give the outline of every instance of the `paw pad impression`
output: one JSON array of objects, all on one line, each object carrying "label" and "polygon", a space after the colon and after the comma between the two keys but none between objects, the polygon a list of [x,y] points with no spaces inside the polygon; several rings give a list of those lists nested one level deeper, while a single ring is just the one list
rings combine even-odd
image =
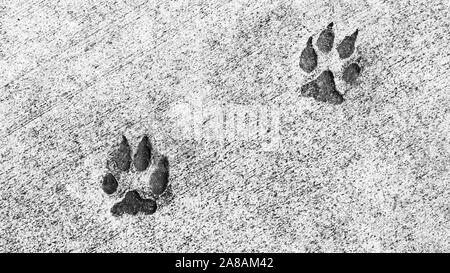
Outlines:
[{"label": "paw pad impression", "polygon": [[118,186],[118,183],[116,179],[113,174],[109,173],[103,177],[102,184],[102,188],[106,194],[112,194],[117,190]]},{"label": "paw pad impression", "polygon": [[112,159],[115,164],[120,171],[126,172],[130,169],[131,161],[131,149],[129,145],[128,141],[125,136],[122,136],[122,140],[120,144],[119,143],[119,147],[113,154]]},{"label": "paw pad impression", "polygon": [[153,193],[157,195],[159,195],[163,193],[167,187],[169,175],[169,163],[167,157],[164,156],[159,159],[158,165],[157,163],[157,168],[152,174],[150,178],[150,188]]},{"label": "paw pad impression", "polygon": [[330,23],[327,27],[326,29],[325,29],[320,33],[316,43],[316,45],[320,51],[324,53],[328,53],[331,51],[334,44],[334,40],[335,36],[333,29],[333,23]]},{"label": "paw pad impression", "polygon": [[[317,101],[324,102],[336,105],[341,104],[344,100],[343,96],[338,91],[336,87],[334,75],[331,70],[325,70],[315,79],[303,85],[300,89],[301,95],[314,98]],[[310,37],[307,42],[306,46],[303,50],[300,57],[300,68],[307,73],[311,73],[316,69],[318,62],[317,54],[313,46],[313,37]],[[324,30],[322,30],[316,42],[316,46],[322,53],[326,54],[330,53],[334,45],[335,35],[333,29],[334,24],[330,23]],[[354,53],[356,40],[358,35],[358,29],[352,34],[344,38],[337,47],[336,49],[340,59],[347,59]],[[361,68],[357,62],[354,62],[344,67],[342,78],[345,82],[350,84],[355,82],[361,72]]]},{"label": "paw pad impression", "polygon": [[355,49],[355,43],[357,38],[358,32],[358,30],[356,30],[352,35],[348,36],[346,36],[343,40],[337,47],[337,51],[339,55],[340,58],[343,59],[349,58],[353,53]]},{"label": "paw pad impression", "polygon": [[146,199],[142,198],[136,190],[132,190],[127,192],[123,200],[117,203],[112,207],[111,212],[114,216],[120,216],[125,213],[131,215],[135,215],[140,212],[147,214],[152,214],[156,211],[157,207],[156,201],[152,199]]},{"label": "paw pad impression", "polygon": [[305,49],[302,51],[300,59],[300,66],[305,72],[310,73],[317,67],[317,53],[316,53],[312,43],[313,38],[311,37],[310,37],[307,42]]},{"label": "paw pad impression", "polygon": [[356,63],[351,63],[351,64],[347,66],[344,70],[343,75],[343,80],[348,83],[352,83],[355,82],[361,72],[361,67]]},{"label": "paw pad impression", "polygon": [[149,165],[151,158],[151,144],[147,136],[144,136],[141,141],[138,145],[137,150],[134,156],[134,165],[137,171],[142,171],[146,170]]}]

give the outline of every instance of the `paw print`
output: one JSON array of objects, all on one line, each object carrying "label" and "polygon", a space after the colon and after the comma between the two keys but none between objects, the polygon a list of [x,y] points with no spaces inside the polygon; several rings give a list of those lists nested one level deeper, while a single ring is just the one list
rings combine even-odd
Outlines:
[{"label": "paw print", "polygon": [[[321,72],[317,78],[303,85],[300,89],[301,94],[307,97],[311,97],[318,101],[337,105],[342,103],[344,99],[341,93],[337,90],[334,75],[332,71],[328,69]],[[315,71],[318,65],[318,56],[313,44],[313,37],[310,37],[307,41],[306,46],[303,50],[300,57],[300,68],[305,72],[309,74]],[[317,49],[324,54],[329,54],[332,50],[334,45],[335,35],[333,29],[334,24],[330,23],[319,35],[316,42]],[[336,48],[339,58],[343,60],[350,58],[353,54],[355,50],[355,46],[358,34],[358,29],[352,34],[345,37]],[[361,68],[359,64],[360,58],[355,61],[345,65],[342,74],[342,78],[347,84],[354,84],[361,72]]]},{"label": "paw print", "polygon": [[[151,193],[143,193],[150,196],[150,198],[143,197],[136,189],[128,190],[122,200],[114,205],[111,209],[111,213],[115,216],[120,216],[124,214],[135,215],[139,213],[152,214],[156,211],[158,198],[161,197],[168,187],[169,179],[169,162],[166,156],[162,155],[156,156],[149,139],[145,134],[142,138],[137,147],[136,152],[132,158],[132,150],[126,137],[122,135],[122,139],[118,146],[109,154],[109,158],[107,162],[108,173],[103,177],[101,185],[104,192],[109,195],[115,194],[119,187],[117,177],[121,177],[124,174],[132,172],[141,174],[147,182]],[[151,168],[152,162],[156,158],[157,161],[155,170],[148,176],[147,171]]]}]

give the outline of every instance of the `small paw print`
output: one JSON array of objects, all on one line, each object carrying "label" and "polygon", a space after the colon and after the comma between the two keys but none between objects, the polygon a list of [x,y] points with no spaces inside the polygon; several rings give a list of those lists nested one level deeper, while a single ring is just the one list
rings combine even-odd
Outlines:
[{"label": "small paw print", "polygon": [[[317,101],[329,103],[337,105],[342,103],[344,99],[341,93],[337,90],[336,86],[334,73],[330,69],[326,69],[315,79],[303,85],[300,89],[300,93],[304,96],[313,98]],[[313,37],[310,37],[307,41],[306,46],[301,53],[299,65],[302,70],[309,74],[315,71],[318,65],[318,55],[313,44]],[[334,45],[335,35],[333,29],[334,24],[330,23],[319,35],[316,42],[316,46],[321,53],[328,54],[332,51]],[[356,31],[342,40],[336,48],[338,55],[341,60],[347,59],[353,55],[358,34],[358,29]],[[355,83],[361,72],[361,68],[359,64],[360,58],[355,61],[345,65],[342,74],[342,80],[349,84]]]},{"label": "small paw print", "polygon": [[[165,193],[169,183],[169,162],[167,157],[163,155],[156,156],[153,150],[149,138],[145,134],[142,138],[137,147],[136,152],[132,158],[132,150],[126,137],[122,135],[122,139],[118,146],[110,153],[107,162],[107,168],[109,172],[102,178],[101,187],[106,194],[111,195],[115,193],[119,187],[118,178],[131,172],[142,173],[145,179],[149,184],[150,193],[143,193],[152,197],[145,198],[135,189],[128,190],[122,200],[114,205],[111,209],[112,215],[119,216],[126,214],[134,215],[141,213],[149,215],[155,213],[157,206],[157,199],[164,193]],[[149,176],[145,173],[151,166],[152,160],[156,158],[157,164],[153,172]]]}]

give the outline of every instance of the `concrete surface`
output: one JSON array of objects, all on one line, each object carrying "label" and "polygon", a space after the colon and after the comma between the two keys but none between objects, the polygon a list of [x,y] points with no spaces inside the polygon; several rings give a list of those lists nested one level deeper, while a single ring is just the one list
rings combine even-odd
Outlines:
[{"label": "concrete surface", "polygon": [[[176,1],[0,0],[0,251],[5,252],[195,252],[199,251],[336,252],[450,252],[450,137],[450,5],[448,0],[282,1]],[[122,134],[126,135],[134,150],[143,134],[148,134],[158,152],[169,157],[171,169],[170,188],[154,215],[113,217],[109,210],[128,189],[137,189],[145,195],[151,169],[143,173],[120,174],[119,193],[109,197],[101,191],[100,180],[105,173],[108,153],[119,143]],[[361,57],[363,71],[356,85],[349,86],[340,80],[342,68],[349,61],[339,61],[334,50],[328,55],[319,54],[319,68],[311,75],[305,75],[298,66],[299,56],[309,36],[316,35],[332,21],[338,42],[359,28],[356,52],[351,60]],[[300,97],[297,89],[326,68],[333,69],[345,103],[335,106]]]}]

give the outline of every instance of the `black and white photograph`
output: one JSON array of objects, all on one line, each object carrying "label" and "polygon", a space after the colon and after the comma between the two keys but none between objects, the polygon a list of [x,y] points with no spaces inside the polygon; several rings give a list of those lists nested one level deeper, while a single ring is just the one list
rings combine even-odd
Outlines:
[{"label": "black and white photograph", "polygon": [[[179,253],[169,267],[202,270],[223,267],[230,269],[276,268],[279,264],[267,253],[450,253],[450,0],[0,0],[0,253]],[[236,258],[188,259],[183,254],[236,253]]]}]

